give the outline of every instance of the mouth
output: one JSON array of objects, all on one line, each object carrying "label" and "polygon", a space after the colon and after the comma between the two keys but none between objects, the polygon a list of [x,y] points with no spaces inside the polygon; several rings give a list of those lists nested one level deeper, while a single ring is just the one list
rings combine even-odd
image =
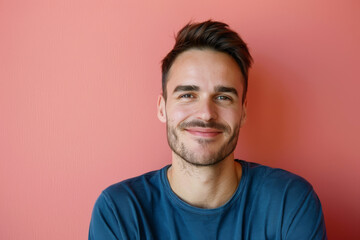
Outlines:
[{"label": "mouth", "polygon": [[192,128],[185,128],[184,130],[191,134],[195,136],[208,138],[212,138],[217,136],[221,134],[222,132],[222,131],[217,129],[211,128],[204,128],[198,127],[194,127]]}]

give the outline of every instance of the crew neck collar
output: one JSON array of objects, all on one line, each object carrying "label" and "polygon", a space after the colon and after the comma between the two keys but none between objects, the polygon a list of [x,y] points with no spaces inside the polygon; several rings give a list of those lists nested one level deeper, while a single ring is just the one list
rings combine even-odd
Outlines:
[{"label": "crew neck collar", "polygon": [[238,185],[236,190],[230,199],[226,203],[221,206],[216,208],[206,209],[193,206],[187,203],[180,198],[175,194],[171,188],[169,181],[167,177],[167,171],[171,165],[168,165],[161,169],[161,178],[163,187],[165,191],[164,191],[168,197],[171,203],[177,207],[182,208],[183,210],[198,214],[203,214],[208,215],[217,213],[223,211],[231,206],[236,200],[243,191],[245,185],[248,177],[248,169],[247,162],[241,160],[235,159],[235,161],[241,164],[242,170],[242,174],[240,182]]}]

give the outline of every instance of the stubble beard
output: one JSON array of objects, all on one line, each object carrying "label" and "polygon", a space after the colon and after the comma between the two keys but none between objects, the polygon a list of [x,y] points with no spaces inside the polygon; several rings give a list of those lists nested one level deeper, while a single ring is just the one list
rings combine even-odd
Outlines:
[{"label": "stubble beard", "polygon": [[[170,125],[167,120],[167,135],[168,143],[172,151],[183,160],[191,165],[198,167],[203,167],[215,165],[222,161],[232,153],[235,149],[237,144],[239,133],[240,127],[240,123],[236,125],[233,132],[229,138],[219,149],[219,150],[211,154],[209,151],[208,156],[202,156],[188,148],[185,143],[179,140],[179,136],[177,131],[185,131],[178,127],[178,130]],[[211,152],[211,146],[212,140],[198,139],[198,143],[202,148],[207,149]],[[230,129],[224,126],[223,125],[222,130],[226,130],[221,134],[230,133]],[[191,126],[198,126],[196,123]],[[206,124],[201,124],[202,127]]]}]

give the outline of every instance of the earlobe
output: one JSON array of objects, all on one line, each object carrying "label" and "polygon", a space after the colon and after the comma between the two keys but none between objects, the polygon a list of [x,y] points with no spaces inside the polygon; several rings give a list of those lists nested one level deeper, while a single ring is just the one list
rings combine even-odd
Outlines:
[{"label": "earlobe", "polygon": [[163,95],[160,94],[158,97],[157,106],[157,115],[159,120],[164,123],[166,122],[166,113],[165,104],[165,100],[163,96]]}]

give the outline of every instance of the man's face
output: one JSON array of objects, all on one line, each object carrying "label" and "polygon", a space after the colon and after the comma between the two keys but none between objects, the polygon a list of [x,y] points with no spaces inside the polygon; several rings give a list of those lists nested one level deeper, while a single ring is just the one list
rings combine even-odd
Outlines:
[{"label": "man's face", "polygon": [[175,154],[191,164],[201,166],[207,166],[215,164],[221,161],[233,153],[236,146],[240,127],[245,117],[245,104],[242,103],[243,83],[243,77],[239,67],[233,58],[224,53],[207,49],[203,50],[196,49],[192,49],[182,53],[176,58],[168,74],[167,88],[167,100],[160,96],[158,103],[158,116],[161,121],[166,122],[168,142],[170,147]]}]

